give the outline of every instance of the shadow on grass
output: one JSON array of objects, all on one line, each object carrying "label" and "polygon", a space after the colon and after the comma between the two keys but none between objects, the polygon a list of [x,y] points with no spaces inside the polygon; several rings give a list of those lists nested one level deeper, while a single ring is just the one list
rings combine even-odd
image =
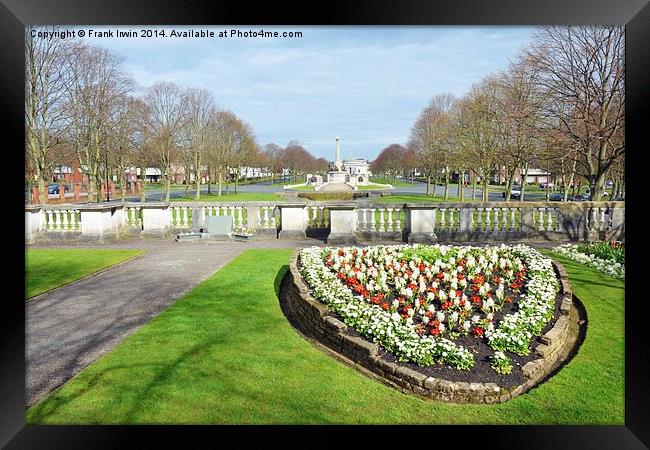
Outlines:
[{"label": "shadow on grass", "polygon": [[278,272],[274,280],[274,290],[276,294],[276,296],[280,297],[280,293],[282,282],[289,267],[288,265],[283,265]]}]

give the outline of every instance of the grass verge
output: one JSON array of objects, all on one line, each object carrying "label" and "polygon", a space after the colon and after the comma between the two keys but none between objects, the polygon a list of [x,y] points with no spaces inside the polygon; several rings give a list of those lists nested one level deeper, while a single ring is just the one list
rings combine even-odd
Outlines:
[{"label": "grass verge", "polygon": [[28,299],[53,289],[57,288],[141,254],[141,250],[86,249],[85,249],[27,249],[26,254],[26,298]]},{"label": "grass verge", "polygon": [[[276,201],[282,198],[280,195],[272,192],[238,192],[237,194],[231,193],[222,193],[221,197],[215,194],[208,195],[203,193],[198,201],[202,202],[205,201],[222,202],[245,201]],[[197,201],[193,195],[186,197],[172,198],[171,202],[192,202]]]}]

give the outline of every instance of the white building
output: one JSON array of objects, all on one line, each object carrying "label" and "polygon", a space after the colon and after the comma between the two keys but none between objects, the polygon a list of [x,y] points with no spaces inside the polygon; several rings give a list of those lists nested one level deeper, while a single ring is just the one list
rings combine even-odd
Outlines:
[{"label": "white building", "polygon": [[369,185],[369,178],[372,174],[369,168],[369,164],[368,160],[360,158],[342,160],[343,171],[346,171],[346,182],[347,182],[353,185]]}]

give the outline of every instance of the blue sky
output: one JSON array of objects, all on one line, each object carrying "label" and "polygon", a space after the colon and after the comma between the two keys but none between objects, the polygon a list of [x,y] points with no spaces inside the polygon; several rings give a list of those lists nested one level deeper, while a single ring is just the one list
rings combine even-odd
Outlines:
[{"label": "blue sky", "polygon": [[[146,28],[183,31],[191,29],[229,30],[302,31],[302,38],[98,38],[84,38],[84,42],[91,42],[110,48],[125,57],[125,67],[143,91],[155,81],[172,81],[183,87],[192,86],[206,88],[212,92],[219,107],[231,110],[254,128],[257,140],[262,145],[273,142],[283,146],[293,139],[300,141],[315,156],[333,159],[336,135],[340,136],[343,157],[375,158],[381,149],[392,143],[406,144],[412,124],[433,95],[446,92],[461,96],[475,83],[488,74],[505,68],[508,62],[531,38],[533,27],[460,27],[442,26],[420,27],[327,27],[293,26],[288,27],[232,26],[188,27],[148,27]],[[94,27],[84,26],[71,29],[128,29],[139,30],[144,27]]]}]

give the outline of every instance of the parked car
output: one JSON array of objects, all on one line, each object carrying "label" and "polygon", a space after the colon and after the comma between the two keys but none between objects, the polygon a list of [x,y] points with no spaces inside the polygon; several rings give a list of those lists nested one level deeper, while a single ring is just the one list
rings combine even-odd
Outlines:
[{"label": "parked car", "polygon": [[[510,198],[513,199],[520,199],[521,197],[521,187],[519,186],[513,186],[511,190],[511,193]],[[502,192],[502,197],[505,198],[506,196],[506,191]]]},{"label": "parked car", "polygon": [[555,193],[551,193],[549,196],[549,200],[552,201],[564,201],[564,195],[561,193],[557,193],[557,192]]},{"label": "parked car", "polygon": [[[48,186],[48,194],[59,194],[60,192],[60,185],[56,184],[52,184]],[[64,185],[64,193],[65,193],[69,192],[69,188],[68,185]]]},{"label": "parked car", "polygon": [[540,182],[539,185],[540,188],[544,189],[548,187],[549,188],[553,188],[554,186],[554,184],[549,182]]},{"label": "parked car", "polygon": [[586,201],[588,200],[588,196],[582,195],[583,194],[578,194],[572,197],[571,198],[572,201]]}]

